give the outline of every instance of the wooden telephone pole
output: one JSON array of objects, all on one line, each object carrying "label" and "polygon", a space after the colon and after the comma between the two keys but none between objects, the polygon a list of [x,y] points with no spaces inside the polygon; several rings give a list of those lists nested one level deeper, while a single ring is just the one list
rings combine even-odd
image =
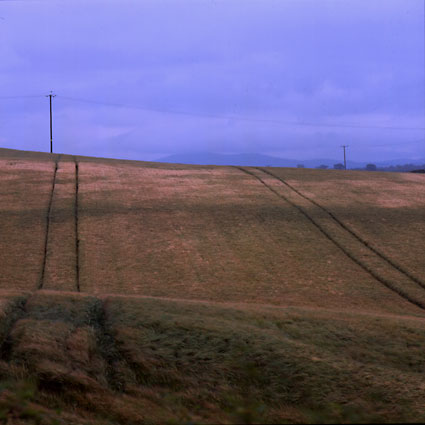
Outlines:
[{"label": "wooden telephone pole", "polygon": [[50,153],[54,152],[53,151],[53,135],[52,128],[53,130],[52,119],[52,98],[56,97],[56,95],[54,95],[52,91],[51,91],[49,95],[45,96],[50,98]]},{"label": "wooden telephone pole", "polygon": [[344,167],[345,171],[347,169],[346,164],[346,148],[350,146],[347,145],[342,145],[341,147],[343,148],[344,152]]}]

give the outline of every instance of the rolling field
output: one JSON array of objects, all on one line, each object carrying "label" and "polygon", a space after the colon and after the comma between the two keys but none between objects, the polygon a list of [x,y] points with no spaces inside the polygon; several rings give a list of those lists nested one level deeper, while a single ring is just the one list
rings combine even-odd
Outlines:
[{"label": "rolling field", "polygon": [[425,422],[425,354],[425,176],[414,174],[276,168],[197,166],[113,160],[0,150],[0,419],[7,423],[80,424],[334,422]]}]

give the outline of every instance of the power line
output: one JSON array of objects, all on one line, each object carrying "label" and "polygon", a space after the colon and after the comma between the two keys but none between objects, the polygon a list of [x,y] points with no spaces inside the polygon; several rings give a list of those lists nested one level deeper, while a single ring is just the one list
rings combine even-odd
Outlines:
[{"label": "power line", "polygon": [[14,99],[18,99],[35,98],[41,98],[45,95],[18,95],[14,96],[0,96],[1,101],[3,99],[7,100]]},{"label": "power line", "polygon": [[400,146],[412,144],[422,143],[425,147],[425,139],[423,138],[412,141],[408,141],[396,143],[377,144],[371,145],[367,145],[364,147],[383,147]]},{"label": "power line", "polygon": [[425,127],[408,127],[386,126],[375,126],[355,124],[329,124],[306,122],[296,122],[276,120],[268,119],[250,118],[238,116],[228,116],[213,114],[206,114],[183,111],[162,109],[158,108],[150,108],[118,103],[114,103],[64,96],[59,96],[62,98],[68,100],[84,103],[123,108],[142,110],[148,112],[154,112],[190,116],[204,118],[209,118],[229,120],[254,122],[275,124],[293,126],[314,127],[337,128],[371,129],[400,130],[425,130]]},{"label": "power line", "polygon": [[[411,127],[389,126],[383,126],[363,125],[354,123],[332,124],[319,123],[299,121],[287,121],[270,119],[252,118],[230,115],[228,116],[216,114],[198,113],[194,112],[174,110],[159,108],[152,108],[134,105],[102,101],[65,96],[60,95],[59,97],[66,100],[77,102],[111,107],[122,108],[169,114],[174,115],[179,115],[202,118],[209,118],[227,120],[243,121],[300,127],[338,128],[366,129],[414,131],[425,130],[425,127]],[[0,100],[26,99],[33,98],[40,98],[45,95],[16,95],[14,96],[0,96]]]}]

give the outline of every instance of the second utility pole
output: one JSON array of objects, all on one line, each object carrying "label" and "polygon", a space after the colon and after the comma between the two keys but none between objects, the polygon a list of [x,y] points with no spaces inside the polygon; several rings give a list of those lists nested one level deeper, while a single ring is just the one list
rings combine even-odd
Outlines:
[{"label": "second utility pole", "polygon": [[344,167],[345,171],[347,169],[346,166],[346,148],[349,146],[347,145],[342,145],[341,147],[343,148],[344,152]]},{"label": "second utility pole", "polygon": [[50,153],[54,152],[53,151],[53,144],[52,127],[52,98],[57,96],[52,93],[52,90],[49,95],[45,96],[50,98]]}]

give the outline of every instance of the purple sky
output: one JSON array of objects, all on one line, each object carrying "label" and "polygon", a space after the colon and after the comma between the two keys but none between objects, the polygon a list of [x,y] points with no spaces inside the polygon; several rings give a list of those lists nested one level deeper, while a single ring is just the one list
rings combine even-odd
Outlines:
[{"label": "purple sky", "polygon": [[[205,151],[228,153],[266,153],[289,158],[309,159],[341,156],[341,144],[350,145],[350,160],[376,161],[399,158],[425,158],[424,0],[102,0],[0,0],[0,147],[47,151],[49,147],[49,104],[44,95],[54,90],[54,144],[57,152],[149,160],[173,153]],[[36,96],[9,99],[9,96]],[[98,103],[77,101],[69,98],[93,101]]]}]

